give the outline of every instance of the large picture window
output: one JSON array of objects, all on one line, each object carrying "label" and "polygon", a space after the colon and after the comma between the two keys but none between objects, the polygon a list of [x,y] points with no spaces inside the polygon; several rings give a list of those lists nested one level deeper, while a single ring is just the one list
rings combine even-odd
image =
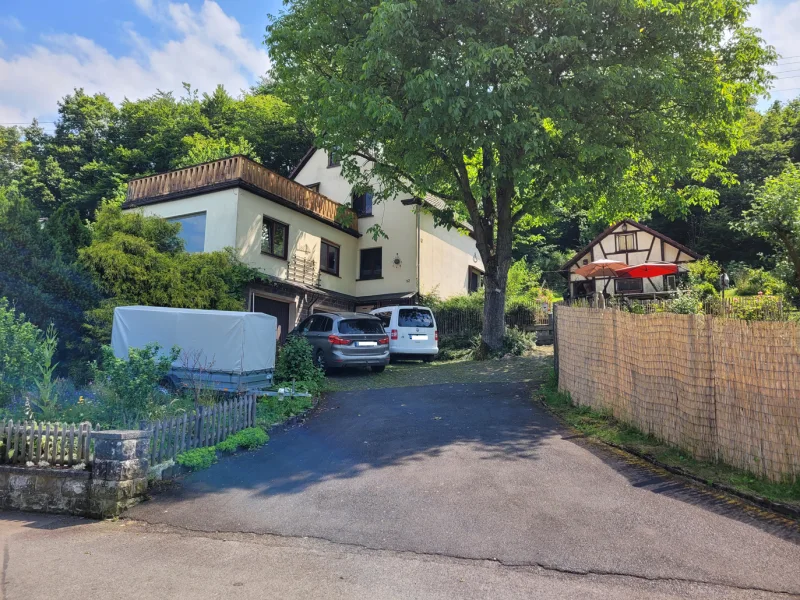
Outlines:
[{"label": "large picture window", "polygon": [[382,248],[362,249],[360,255],[360,272],[359,279],[365,280],[374,279],[378,279],[382,277]]},{"label": "large picture window", "polygon": [[288,252],[288,234],[289,226],[283,223],[276,221],[265,216],[263,219],[261,241],[261,249],[262,253],[268,254],[279,258],[286,259]]},{"label": "large picture window", "polygon": [[339,246],[326,241],[322,239],[321,246],[321,250],[320,267],[321,271],[338,276],[339,274],[340,250]]},{"label": "large picture window", "polygon": [[184,241],[184,250],[191,253],[204,251],[204,247],[206,223],[206,212],[170,218],[166,220],[171,223],[180,223],[181,227],[178,236]]}]

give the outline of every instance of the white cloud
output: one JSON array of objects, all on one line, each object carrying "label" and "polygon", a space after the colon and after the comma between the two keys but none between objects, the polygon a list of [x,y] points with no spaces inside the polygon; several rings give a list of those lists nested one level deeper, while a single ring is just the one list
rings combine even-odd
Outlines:
[{"label": "white cloud", "polygon": [[751,7],[751,16],[749,24],[761,30],[761,36],[768,44],[772,45],[781,56],[777,65],[772,68],[778,78],[773,84],[774,89],[771,93],[772,100],[787,100],[800,95],[800,81],[800,77],[794,79],[793,75],[800,75],[800,71],[791,73],[795,68],[800,69],[800,15],[800,0],[794,0],[787,3],[776,0],[765,0]]},{"label": "white cloud", "polygon": [[149,96],[159,89],[182,93],[182,83],[187,82],[201,91],[212,91],[217,84],[222,84],[233,94],[247,87],[269,68],[269,59],[266,51],[244,37],[238,22],[224,12],[216,2],[208,0],[196,11],[185,4],[156,4],[151,0],[135,0],[142,13],[154,22],[158,21],[172,36],[166,43],[156,43],[138,34],[133,26],[127,24],[121,29],[133,48],[129,55],[115,56],[92,40],[78,35],[62,34],[44,37],[24,53],[0,59],[0,122],[28,121],[34,117],[51,117],[55,114],[57,101],[77,87],[83,87],[88,93],[105,92],[114,102]]},{"label": "white cloud", "polygon": [[20,21],[16,18],[12,16],[0,16],[0,27],[10,29],[16,31],[24,31],[24,27]]}]

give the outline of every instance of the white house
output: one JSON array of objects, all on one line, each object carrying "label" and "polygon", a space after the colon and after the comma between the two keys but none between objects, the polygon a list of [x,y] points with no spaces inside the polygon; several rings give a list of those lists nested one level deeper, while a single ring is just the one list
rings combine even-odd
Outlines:
[{"label": "white house", "polygon": [[[369,195],[354,199],[350,186],[323,150],[311,150],[288,180],[241,155],[130,181],[123,210],[136,211],[181,223],[186,250],[192,252],[234,248],[241,260],[268,276],[265,282],[255,282],[248,288],[247,309],[268,313],[277,317],[283,335],[309,313],[325,310],[369,310],[384,305],[415,302],[419,294],[437,292],[443,299],[478,288],[483,268],[473,237],[457,230],[434,227],[432,216],[416,209],[421,202],[437,202],[433,199],[400,198],[373,206]],[[375,240],[364,233],[377,220],[389,238]],[[344,205],[352,203],[355,210]]]},{"label": "white house", "polygon": [[569,261],[562,266],[561,270],[567,275],[569,283],[569,296],[573,298],[587,297],[599,292],[611,295],[616,294],[645,297],[661,296],[672,294],[677,288],[676,275],[671,275],[644,279],[640,278],[585,278],[575,273],[577,269],[591,262],[601,259],[617,260],[633,266],[649,262],[667,262],[677,264],[684,264],[702,258],[698,254],[685,246],[654,230],[633,220],[626,219],[607,228]]}]

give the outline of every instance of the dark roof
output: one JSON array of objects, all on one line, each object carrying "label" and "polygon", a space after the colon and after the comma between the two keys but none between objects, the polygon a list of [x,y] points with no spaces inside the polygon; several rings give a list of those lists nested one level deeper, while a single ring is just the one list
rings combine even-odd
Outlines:
[{"label": "dark roof", "polygon": [[312,146],[306,153],[295,167],[291,172],[287,178],[294,180],[296,176],[302,169],[307,163],[316,151],[317,149],[316,147]]},{"label": "dark roof", "polygon": [[612,232],[615,228],[624,223],[634,226],[666,242],[675,247],[682,252],[696,259],[703,258],[699,254],[680,243],[657,231],[631,219],[623,219],[607,228],[582,249],[576,253],[574,257],[561,266],[561,271],[567,271],[589,252],[589,250]]}]

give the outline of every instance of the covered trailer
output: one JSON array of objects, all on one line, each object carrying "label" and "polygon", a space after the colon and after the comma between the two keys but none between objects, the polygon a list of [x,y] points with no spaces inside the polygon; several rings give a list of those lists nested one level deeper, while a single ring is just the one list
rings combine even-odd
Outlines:
[{"label": "covered trailer", "polygon": [[227,391],[241,391],[263,389],[271,385],[275,365],[277,321],[274,316],[259,313],[138,306],[116,307],[114,313],[111,345],[117,358],[128,359],[130,348],[141,348],[151,343],[158,343],[164,352],[177,345],[181,350],[181,355],[173,364],[169,376],[171,383],[177,387],[201,387]]}]

